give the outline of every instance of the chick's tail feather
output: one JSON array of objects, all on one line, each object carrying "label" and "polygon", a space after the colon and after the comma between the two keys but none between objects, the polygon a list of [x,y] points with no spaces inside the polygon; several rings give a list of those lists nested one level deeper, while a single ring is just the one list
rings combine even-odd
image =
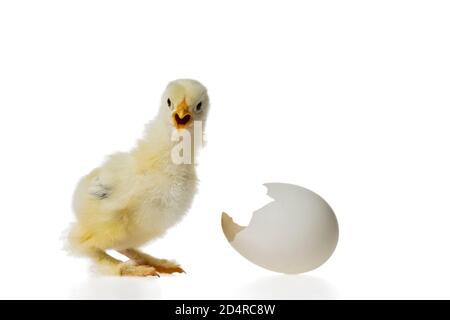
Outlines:
[{"label": "chick's tail feather", "polygon": [[84,256],[89,255],[92,249],[88,244],[89,240],[92,238],[92,234],[84,230],[77,224],[73,223],[68,229],[64,231],[63,237],[64,245],[64,250],[70,254],[80,256]]}]

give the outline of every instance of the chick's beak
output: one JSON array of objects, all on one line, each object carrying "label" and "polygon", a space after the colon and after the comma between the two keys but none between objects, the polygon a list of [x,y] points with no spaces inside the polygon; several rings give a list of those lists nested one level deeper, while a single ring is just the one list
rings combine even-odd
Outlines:
[{"label": "chick's beak", "polygon": [[173,122],[175,127],[178,129],[182,129],[188,127],[192,121],[192,115],[189,111],[189,108],[184,98],[183,101],[177,106],[175,111],[172,115]]}]

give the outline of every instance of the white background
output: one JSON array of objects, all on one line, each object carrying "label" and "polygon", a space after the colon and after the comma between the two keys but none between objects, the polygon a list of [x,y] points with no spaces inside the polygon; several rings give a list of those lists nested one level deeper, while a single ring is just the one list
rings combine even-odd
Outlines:
[{"label": "white background", "polygon": [[[450,206],[449,202],[450,180],[450,4],[446,1],[107,1],[0,1],[0,136],[1,150],[0,183],[0,298],[130,298],[153,299],[180,298],[450,298]],[[96,277],[89,272],[89,261],[68,256],[62,249],[61,234],[72,220],[71,198],[76,182],[112,152],[130,149],[141,135],[145,123],[156,114],[160,96],[167,82],[180,77],[197,78],[209,88],[212,104],[207,130],[208,143],[199,162],[200,191],[188,216],[164,238],[145,247],[153,255],[179,260],[188,274],[146,279]],[[334,254],[325,265],[305,275],[287,276],[271,273],[247,262],[230,247],[220,228],[220,212],[227,211],[239,224],[247,224],[253,212],[268,201],[262,183],[271,181],[295,183],[318,192],[334,208],[340,224],[340,241]]]}]

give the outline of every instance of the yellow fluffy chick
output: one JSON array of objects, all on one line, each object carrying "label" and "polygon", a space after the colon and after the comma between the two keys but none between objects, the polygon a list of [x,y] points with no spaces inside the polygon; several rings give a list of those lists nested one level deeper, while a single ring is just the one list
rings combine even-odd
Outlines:
[{"label": "yellow fluffy chick", "polygon": [[[117,153],[112,155],[100,166],[81,179],[74,193],[73,205],[77,220],[70,229],[68,239],[69,247],[72,252],[92,258],[101,271],[108,274],[138,276],[156,276],[160,273],[184,272],[175,262],[157,258],[139,251],[138,247],[164,234],[167,229],[179,222],[190,207],[196,190],[197,180],[194,161],[190,163],[174,161],[173,156],[175,146],[181,142],[173,138],[175,133],[189,133],[193,141],[199,122],[203,130],[209,107],[209,100],[206,88],[196,80],[180,79],[169,83],[162,97],[158,115],[147,127],[144,136],[138,142],[136,147],[128,153]],[[110,248],[131,259],[127,263],[116,259],[106,253]]]}]

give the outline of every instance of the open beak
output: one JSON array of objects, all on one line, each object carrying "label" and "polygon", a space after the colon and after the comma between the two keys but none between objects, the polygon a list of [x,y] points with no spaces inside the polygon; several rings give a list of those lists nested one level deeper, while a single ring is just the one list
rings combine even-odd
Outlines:
[{"label": "open beak", "polygon": [[173,122],[174,126],[178,129],[182,129],[186,128],[191,124],[192,120],[192,115],[189,111],[189,108],[184,98],[183,101],[177,106],[175,111],[172,115]]}]

